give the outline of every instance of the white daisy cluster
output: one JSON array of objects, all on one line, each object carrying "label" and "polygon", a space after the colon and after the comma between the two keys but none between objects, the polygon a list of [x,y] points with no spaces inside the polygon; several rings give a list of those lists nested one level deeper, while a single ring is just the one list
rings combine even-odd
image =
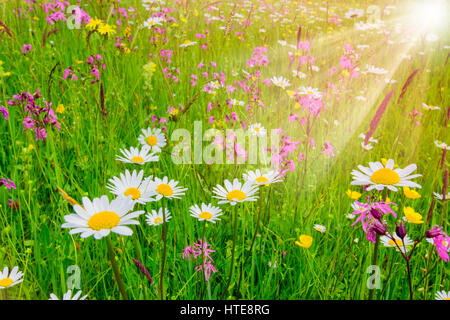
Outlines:
[{"label": "white daisy cluster", "polygon": [[[117,197],[110,202],[106,195],[91,200],[86,197],[82,197],[82,205],[76,203],[73,207],[75,213],[64,216],[65,221],[61,228],[70,228],[69,234],[79,234],[83,238],[93,235],[96,240],[108,236],[111,232],[126,236],[130,236],[133,232],[127,225],[139,225],[137,218],[146,212],[141,210],[133,211],[136,204],[145,205],[146,203],[158,201],[163,198],[172,199],[179,199],[187,189],[179,186],[177,181],[170,180],[166,177],[161,178],[150,176],[144,178],[144,170],[136,171],[125,170],[125,172],[111,178],[106,187]],[[141,150],[132,147],[128,150],[122,150],[123,157],[116,158],[126,163],[133,163],[141,165],[147,162],[159,161],[159,157],[153,153],[161,151],[166,144],[166,138],[160,129],[144,128],[138,139],[143,146]],[[160,208],[158,212],[154,210],[147,214],[147,221],[149,225],[157,225],[171,218],[169,210]]]}]

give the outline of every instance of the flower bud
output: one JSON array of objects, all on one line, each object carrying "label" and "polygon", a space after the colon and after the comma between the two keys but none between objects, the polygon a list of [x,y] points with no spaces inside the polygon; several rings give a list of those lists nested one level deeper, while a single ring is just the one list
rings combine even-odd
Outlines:
[{"label": "flower bud", "polygon": [[396,224],[396,227],[395,231],[397,236],[402,239],[406,236],[407,232],[405,227],[403,221],[401,221],[400,224]]},{"label": "flower bud", "polygon": [[429,238],[434,238],[438,236],[442,235],[442,232],[440,227],[436,225],[436,226],[433,227],[433,229],[427,230],[425,234],[426,237]]},{"label": "flower bud", "polygon": [[379,222],[378,221],[374,221],[371,226],[371,229],[377,233],[379,235],[385,235],[386,233],[386,231],[383,225]]},{"label": "flower bud", "polygon": [[382,218],[382,213],[378,210],[374,208],[371,208],[370,211],[371,216],[378,220]]}]

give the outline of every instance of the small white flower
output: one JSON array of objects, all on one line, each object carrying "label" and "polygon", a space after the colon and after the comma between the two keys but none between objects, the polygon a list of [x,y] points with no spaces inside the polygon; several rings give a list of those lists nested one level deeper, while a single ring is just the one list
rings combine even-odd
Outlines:
[{"label": "small white flower", "polygon": [[449,150],[450,150],[450,146],[445,143],[438,140],[435,140],[434,143],[436,146],[437,147],[444,150],[444,149]]},{"label": "small white flower", "polygon": [[394,233],[394,237],[395,241],[386,236],[381,236],[380,238],[381,244],[382,242],[384,246],[389,247],[395,247],[398,253],[400,247],[400,251],[404,253],[408,252],[410,248],[413,244],[413,241],[406,235],[402,243],[402,239],[395,234]]},{"label": "small white flower", "polygon": [[13,268],[9,274],[9,269],[6,265],[3,270],[0,274],[0,289],[5,289],[16,285],[24,281],[21,279],[23,276],[23,272],[19,271],[18,266],[13,267]]},{"label": "small white flower", "polygon": [[124,149],[120,149],[122,156],[116,154],[116,160],[127,163],[132,163],[142,165],[149,162],[155,162],[159,161],[159,156],[158,156],[151,152],[151,148],[145,144],[140,150],[137,148],[132,147],[128,150]]},{"label": "small white flower", "polygon": [[169,181],[167,175],[162,179],[155,177],[152,181],[151,178],[152,177],[145,179],[150,181],[148,181],[148,189],[152,190],[156,192],[156,201],[158,201],[164,197],[165,198],[174,199],[172,198],[180,199],[182,195],[184,195],[187,188],[185,188],[178,186],[178,181],[173,180],[173,179]]},{"label": "small white flower", "polygon": [[219,185],[213,188],[213,193],[217,195],[212,197],[220,199],[219,204],[230,203],[228,204],[235,205],[241,202],[252,201],[256,201],[258,197],[254,195],[257,191],[257,185],[250,181],[245,182],[243,185],[239,180],[235,178],[232,183],[226,179],[224,182],[225,188]]},{"label": "small white flower", "polygon": [[[63,296],[62,300],[85,300],[87,297],[87,295],[80,297],[82,293],[81,289],[80,291],[78,291],[72,298],[72,290],[69,289]],[[50,296],[49,300],[61,300],[53,293],[51,293]]]},{"label": "small white flower", "polygon": [[164,135],[161,131],[160,129],[153,129],[149,127],[150,128],[144,129],[142,129],[142,133],[139,137],[138,139],[141,144],[145,146],[146,145],[150,147],[153,153],[154,152],[161,152],[161,148],[165,147],[167,143],[166,144],[166,139]]},{"label": "small white flower", "polygon": [[218,217],[222,215],[222,211],[219,207],[215,207],[211,204],[205,205],[207,204],[202,203],[200,207],[198,205],[194,205],[190,207],[191,216],[198,219],[200,221],[206,221],[214,223],[220,220]]},{"label": "small white flower", "polygon": [[285,89],[287,87],[291,86],[291,85],[288,79],[285,78],[281,76],[279,77],[275,77],[271,78],[272,83],[276,86],[281,87],[283,89]]},{"label": "small white flower", "polygon": [[318,224],[314,224],[313,227],[315,230],[320,232],[323,233],[326,231],[326,227]]},{"label": "small white flower", "polygon": [[[433,192],[434,195],[436,199],[441,200],[442,202],[443,198],[443,194],[439,194],[435,192]],[[450,193],[448,193],[445,198],[446,200],[450,200]]]},{"label": "small white flower", "polygon": [[156,193],[148,188],[148,182],[143,180],[144,171],[142,169],[138,174],[135,169],[131,174],[127,169],[124,174],[120,172],[120,178],[116,176],[110,179],[109,178],[109,183],[106,187],[110,190],[110,192],[118,196],[131,197],[131,200],[137,203],[144,204],[148,202],[156,201],[152,197],[156,195]]},{"label": "small white flower", "polygon": [[426,110],[440,110],[440,107],[431,105],[428,105],[424,103],[422,103],[422,107]]},{"label": "small white flower", "polygon": [[269,185],[273,183],[281,182],[280,175],[277,171],[273,170],[263,174],[261,172],[258,168],[256,171],[247,171],[249,172],[243,174],[244,181],[248,181],[258,185]]},{"label": "small white flower", "polygon": [[170,211],[166,208],[160,208],[157,213],[157,211],[152,209],[152,213],[147,213],[146,216],[146,220],[148,225],[152,226],[156,226],[162,224],[164,221],[164,214],[166,223],[172,218]]},{"label": "small white flower", "polygon": [[197,44],[197,42],[188,40],[186,40],[180,45],[178,46],[182,48],[183,48],[191,46]]},{"label": "small white flower", "polygon": [[250,125],[249,129],[251,134],[257,136],[261,137],[265,136],[267,132],[265,128],[260,124],[262,123],[256,123],[251,125]]},{"label": "small white flower", "polygon": [[442,291],[438,292],[440,291],[436,292],[435,299],[438,300],[450,300],[450,291],[448,292]]}]

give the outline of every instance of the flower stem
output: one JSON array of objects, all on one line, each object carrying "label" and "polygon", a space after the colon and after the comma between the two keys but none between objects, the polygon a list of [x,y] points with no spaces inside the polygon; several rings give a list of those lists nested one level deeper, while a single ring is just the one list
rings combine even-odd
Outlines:
[{"label": "flower stem", "polygon": [[236,243],[237,227],[237,222],[238,218],[237,209],[235,209],[234,212],[234,220],[235,218],[234,224],[233,243],[232,251],[232,255],[230,261],[230,270],[227,282],[225,289],[222,294],[221,299],[222,301],[224,298],[224,297],[228,290],[231,280],[233,274],[234,264],[234,259]]},{"label": "flower stem", "polygon": [[[372,263],[373,266],[377,265],[378,261],[378,252],[379,240],[379,236],[377,235],[375,239],[374,253]],[[370,288],[369,291],[369,295],[368,300],[373,300],[374,292],[374,288]]]},{"label": "flower stem", "polygon": [[243,272],[243,268],[244,268],[249,258],[252,251],[257,234],[261,216],[262,206],[262,188],[260,188],[259,197],[259,208],[258,212],[256,225],[252,240],[251,245],[244,260],[240,274],[240,275],[237,288],[237,295],[239,295],[240,287],[242,279]]},{"label": "flower stem", "polygon": [[162,233],[163,249],[163,253],[161,259],[161,265],[160,282],[159,287],[160,295],[160,299],[164,301],[163,285],[164,271],[165,265],[167,238],[167,232],[165,208],[163,206],[163,226]]},{"label": "flower stem", "polygon": [[413,296],[412,283],[411,277],[410,262],[409,264],[410,260],[409,257],[407,260],[406,258],[407,270],[408,274],[408,278],[410,293],[410,300],[413,300]]},{"label": "flower stem", "polygon": [[119,289],[124,300],[129,300],[127,295],[125,289],[115,258],[115,255],[112,242],[110,237],[106,237],[106,241],[108,250],[108,254],[111,261],[113,271],[117,284],[118,282]]}]

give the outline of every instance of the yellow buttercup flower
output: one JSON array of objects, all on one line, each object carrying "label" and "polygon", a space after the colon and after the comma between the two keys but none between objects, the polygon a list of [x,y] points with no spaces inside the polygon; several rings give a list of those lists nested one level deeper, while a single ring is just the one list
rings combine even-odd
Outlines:
[{"label": "yellow buttercup flower", "polygon": [[421,196],[417,191],[413,190],[412,190],[408,187],[403,187],[403,192],[406,197],[410,199],[417,199],[421,197]]},{"label": "yellow buttercup flower", "polygon": [[346,195],[352,199],[352,200],[356,200],[360,198],[361,197],[361,193],[357,192],[358,191],[353,191],[349,189],[346,191]]},{"label": "yellow buttercup flower", "polygon": [[413,208],[409,207],[405,207],[404,210],[405,218],[408,222],[416,224],[420,224],[424,223],[422,215],[416,212],[415,211]]},{"label": "yellow buttercup flower", "polygon": [[295,244],[301,247],[308,248],[312,245],[313,239],[311,236],[305,235],[301,235],[299,238],[300,241],[295,241]]},{"label": "yellow buttercup flower", "polygon": [[64,113],[65,109],[63,104],[59,104],[56,109],[56,111],[55,109],[56,113]]}]

